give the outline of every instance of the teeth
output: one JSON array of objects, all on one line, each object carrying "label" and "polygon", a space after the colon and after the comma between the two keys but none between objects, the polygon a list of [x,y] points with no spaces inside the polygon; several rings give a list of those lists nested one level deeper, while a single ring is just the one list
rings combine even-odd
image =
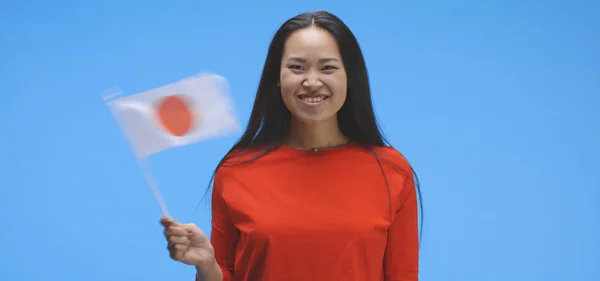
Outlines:
[{"label": "teeth", "polygon": [[306,96],[302,96],[301,99],[306,102],[311,103],[316,103],[320,102],[325,99],[325,96],[311,97]]}]

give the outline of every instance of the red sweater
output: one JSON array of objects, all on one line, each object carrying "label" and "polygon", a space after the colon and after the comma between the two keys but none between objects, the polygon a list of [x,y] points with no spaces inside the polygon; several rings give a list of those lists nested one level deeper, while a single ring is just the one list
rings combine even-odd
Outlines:
[{"label": "red sweater", "polygon": [[418,281],[418,230],[417,203],[412,171],[409,165],[399,152],[391,148],[377,147],[372,149],[379,157],[386,175],[389,192],[381,168],[373,154],[352,143],[341,148],[315,152],[282,147],[248,164],[237,166],[226,166],[219,169],[216,175],[212,199],[213,204],[211,242],[214,246],[216,259],[222,270],[225,281]]}]

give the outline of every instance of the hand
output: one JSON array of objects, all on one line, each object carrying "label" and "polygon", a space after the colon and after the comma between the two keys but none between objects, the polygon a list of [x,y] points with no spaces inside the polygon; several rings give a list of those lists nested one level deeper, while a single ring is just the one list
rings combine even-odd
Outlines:
[{"label": "hand", "polygon": [[171,218],[166,216],[160,219],[161,224],[165,227],[164,234],[168,242],[168,248],[171,258],[177,261],[203,269],[210,268],[215,263],[214,254],[214,250],[207,236],[194,224],[182,224],[177,222]]}]

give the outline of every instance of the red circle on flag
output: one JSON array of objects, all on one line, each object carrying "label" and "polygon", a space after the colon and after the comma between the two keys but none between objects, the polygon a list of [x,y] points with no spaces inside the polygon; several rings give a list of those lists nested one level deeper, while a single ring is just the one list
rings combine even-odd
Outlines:
[{"label": "red circle on flag", "polygon": [[184,136],[191,130],[194,119],[194,115],[189,102],[185,97],[178,95],[172,95],[162,99],[158,102],[156,110],[158,119],[162,127],[169,133],[176,136]]}]

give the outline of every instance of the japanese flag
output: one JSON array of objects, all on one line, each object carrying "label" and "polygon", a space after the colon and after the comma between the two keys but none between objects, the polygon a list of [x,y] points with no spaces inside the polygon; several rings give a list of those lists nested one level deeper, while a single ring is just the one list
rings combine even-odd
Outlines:
[{"label": "japanese flag", "polygon": [[210,74],[200,74],[171,84],[140,93],[111,100],[107,104],[131,145],[135,155],[140,159],[173,147],[191,144],[209,138],[221,136],[239,131],[240,127],[235,114],[233,104],[228,91],[227,81],[221,76]]}]

